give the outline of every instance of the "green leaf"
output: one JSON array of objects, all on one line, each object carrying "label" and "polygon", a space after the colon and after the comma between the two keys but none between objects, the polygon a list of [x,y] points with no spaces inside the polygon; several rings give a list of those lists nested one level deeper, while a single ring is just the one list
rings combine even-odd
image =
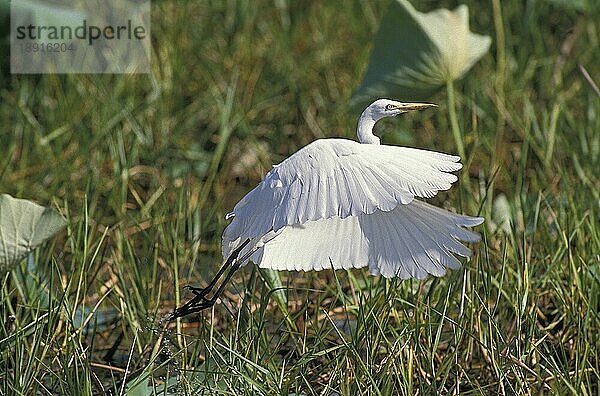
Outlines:
[{"label": "green leaf", "polygon": [[261,274],[272,291],[272,295],[278,305],[283,311],[287,313],[287,297],[280,277],[279,272],[271,269],[263,268],[259,268]]},{"label": "green leaf", "polygon": [[258,268],[261,275],[271,289],[272,296],[276,303],[278,307],[284,316],[287,323],[290,327],[290,329],[296,330],[296,324],[291,320],[287,306],[288,302],[286,293],[283,286],[280,275],[280,272],[275,270],[264,268]]},{"label": "green leaf", "polygon": [[375,99],[385,97],[406,101],[417,101],[427,99],[447,82],[460,78],[489,50],[491,38],[469,32],[468,8],[462,5],[451,11],[444,9],[438,9],[428,13],[421,13],[415,10],[407,0],[392,0],[390,5],[380,24],[380,28],[374,39],[374,45],[367,71],[361,85],[352,98],[351,105],[356,108],[363,107]]},{"label": "green leaf", "polygon": [[67,225],[62,216],[53,209],[44,207],[30,201],[14,198],[6,194],[0,194],[0,273],[9,271],[28,254]]}]

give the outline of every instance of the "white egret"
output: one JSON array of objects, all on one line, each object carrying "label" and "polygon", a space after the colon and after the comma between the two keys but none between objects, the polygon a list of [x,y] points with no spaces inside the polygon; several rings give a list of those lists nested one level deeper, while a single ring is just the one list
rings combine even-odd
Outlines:
[{"label": "white egret", "polygon": [[[196,297],[173,313],[172,319],[213,305],[225,284],[236,270],[250,261],[262,267],[280,270],[302,270],[343,269],[368,267],[372,274],[405,279],[412,277],[422,279],[428,275],[443,276],[448,268],[457,269],[461,264],[453,254],[466,257],[472,252],[460,242],[477,242],[480,235],[464,228],[482,224],[483,218],[458,215],[416,199],[433,197],[439,190],[448,190],[458,177],[451,173],[460,169],[459,157],[431,151],[380,144],[380,139],[372,133],[375,123],[382,118],[436,106],[428,103],[403,103],[386,99],[379,99],[366,108],[359,119],[357,132],[359,142],[338,138],[320,139],[306,146],[269,171],[263,180],[238,203],[227,217],[233,219],[224,232],[222,240],[222,254],[227,260],[211,283],[205,289],[191,288]],[[229,272],[212,299],[205,298],[228,267]]]}]

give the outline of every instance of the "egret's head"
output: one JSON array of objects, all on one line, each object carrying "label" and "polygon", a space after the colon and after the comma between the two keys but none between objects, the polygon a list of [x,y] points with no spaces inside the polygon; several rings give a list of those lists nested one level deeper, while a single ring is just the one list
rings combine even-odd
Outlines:
[{"label": "egret's head", "polygon": [[373,128],[376,122],[385,117],[391,117],[414,110],[420,110],[432,107],[438,107],[434,104],[426,103],[406,103],[385,99],[378,99],[366,108],[363,112],[358,122],[357,134],[360,142],[367,144],[380,144],[380,140],[377,136],[373,135]]},{"label": "egret's head", "polygon": [[385,99],[378,99],[366,108],[362,115],[368,115],[372,120],[376,122],[382,118],[395,116],[414,110],[420,110],[432,107],[437,107],[437,105],[428,103],[406,103]]}]

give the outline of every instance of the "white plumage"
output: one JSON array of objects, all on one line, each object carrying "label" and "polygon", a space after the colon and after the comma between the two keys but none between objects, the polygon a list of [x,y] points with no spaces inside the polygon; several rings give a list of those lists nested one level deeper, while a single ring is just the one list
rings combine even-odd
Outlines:
[{"label": "white plumage", "polygon": [[381,98],[369,106],[359,119],[358,134],[360,143],[345,139],[320,139],[306,146],[272,169],[260,184],[246,195],[228,216],[234,218],[223,234],[222,254],[225,258],[246,239],[251,240],[240,256],[255,250],[249,259],[262,267],[283,270],[313,270],[369,267],[371,273],[405,279],[410,277],[423,278],[429,274],[442,277],[447,268],[457,269],[461,263],[452,255],[469,256],[472,252],[459,242],[478,242],[479,234],[463,229],[483,223],[482,218],[457,215],[415,199],[433,197],[439,190],[448,190],[457,178],[452,172],[461,169],[459,157],[435,152],[403,147],[380,145],[379,140],[372,132],[373,126],[380,118],[397,115],[405,112],[435,106],[430,104],[401,103]]}]

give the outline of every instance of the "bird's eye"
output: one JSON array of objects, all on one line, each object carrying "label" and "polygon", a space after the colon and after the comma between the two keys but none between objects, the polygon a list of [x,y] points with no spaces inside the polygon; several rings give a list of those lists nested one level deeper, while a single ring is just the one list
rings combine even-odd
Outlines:
[{"label": "bird's eye", "polygon": [[389,104],[385,106],[385,109],[389,111],[394,110],[395,108],[395,106],[391,104]]}]

